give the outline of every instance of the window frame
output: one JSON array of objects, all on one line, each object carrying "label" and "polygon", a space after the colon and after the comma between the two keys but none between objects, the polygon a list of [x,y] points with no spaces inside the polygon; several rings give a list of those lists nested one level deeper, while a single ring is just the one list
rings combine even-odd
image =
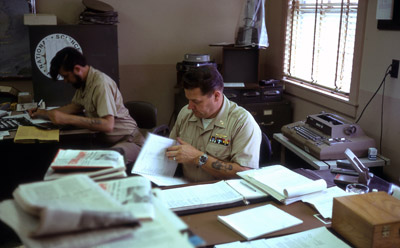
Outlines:
[{"label": "window frame", "polygon": [[[366,22],[368,0],[359,0],[356,28],[355,41],[353,60],[352,78],[351,81],[350,91],[348,95],[343,94],[296,79],[290,78],[283,76],[282,79],[285,83],[285,93],[322,106],[352,117],[356,117],[357,111],[359,91],[361,71],[362,54],[364,45],[364,41]],[[283,33],[282,34],[283,40],[282,59],[285,55],[285,50],[286,30],[288,10],[288,4],[290,0],[286,0],[283,7],[284,11]],[[282,76],[283,75],[284,66],[285,62],[283,58],[282,63]]]}]

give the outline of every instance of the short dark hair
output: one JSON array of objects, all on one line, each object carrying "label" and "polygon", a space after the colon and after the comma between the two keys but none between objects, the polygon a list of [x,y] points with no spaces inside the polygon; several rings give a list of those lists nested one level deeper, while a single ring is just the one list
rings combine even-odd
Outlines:
[{"label": "short dark hair", "polygon": [[184,89],[190,89],[199,88],[204,95],[208,94],[212,94],[215,90],[219,90],[222,92],[224,87],[223,80],[221,75],[215,66],[207,65],[202,66],[190,68],[183,76],[183,85]]},{"label": "short dark hair", "polygon": [[57,80],[61,67],[66,71],[73,71],[74,65],[87,66],[86,59],[81,52],[80,52],[76,49],[72,47],[66,47],[56,53],[55,57],[51,60],[50,75],[53,80]]}]

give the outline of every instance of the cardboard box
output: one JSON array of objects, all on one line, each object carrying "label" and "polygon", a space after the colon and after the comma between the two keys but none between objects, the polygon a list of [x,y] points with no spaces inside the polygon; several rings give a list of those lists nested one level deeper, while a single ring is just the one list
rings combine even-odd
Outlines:
[{"label": "cardboard box", "polygon": [[385,192],[372,192],[367,194],[355,195],[334,198],[333,204],[332,227],[335,231],[356,247],[378,247],[382,248],[389,247],[400,247],[400,200],[394,197],[389,195]]}]

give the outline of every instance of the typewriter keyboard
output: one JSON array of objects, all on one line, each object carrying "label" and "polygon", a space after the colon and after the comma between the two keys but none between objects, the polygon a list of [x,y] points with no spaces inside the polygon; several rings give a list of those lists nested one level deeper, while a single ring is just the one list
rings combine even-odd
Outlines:
[{"label": "typewriter keyboard", "polygon": [[297,134],[301,136],[306,139],[314,141],[319,141],[324,138],[313,131],[303,126],[296,126],[294,127],[293,127]]}]

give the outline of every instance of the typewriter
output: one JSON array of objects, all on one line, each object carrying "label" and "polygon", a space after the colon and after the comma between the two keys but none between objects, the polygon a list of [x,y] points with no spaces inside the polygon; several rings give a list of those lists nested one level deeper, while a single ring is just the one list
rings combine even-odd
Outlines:
[{"label": "typewriter", "polygon": [[290,140],[293,143],[308,153],[321,160],[326,160],[345,159],[346,157],[344,152],[348,148],[352,150],[356,156],[361,157],[367,156],[369,147],[375,147],[375,141],[371,138],[365,135],[360,126],[345,119],[337,115],[329,113],[321,113],[307,116],[306,120],[293,123],[286,125],[281,128],[282,134]]}]

